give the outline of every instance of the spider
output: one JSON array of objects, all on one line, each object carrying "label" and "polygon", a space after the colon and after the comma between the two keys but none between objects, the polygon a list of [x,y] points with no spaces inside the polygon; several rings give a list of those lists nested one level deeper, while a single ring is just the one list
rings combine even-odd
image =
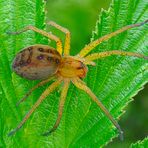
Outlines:
[{"label": "spider", "polygon": [[51,33],[41,30],[33,26],[27,26],[21,30],[16,32],[12,32],[9,34],[19,34],[31,30],[40,34],[56,42],[56,49],[46,45],[36,44],[25,48],[18,53],[13,61],[12,68],[14,72],[24,78],[32,80],[36,80],[40,79],[41,81],[25,94],[25,95],[22,99],[18,101],[17,106],[22,102],[26,100],[29,95],[37,88],[54,79],[56,79],[42,94],[23,119],[14,130],[13,130],[8,134],[9,136],[15,134],[23,125],[45,98],[52,92],[63,82],[63,86],[61,94],[58,111],[58,116],[56,122],[50,130],[43,134],[45,137],[56,130],[59,124],[61,119],[65,101],[70,83],[72,83],[78,88],[82,90],[87,93],[90,97],[101,109],[104,113],[118,130],[121,141],[123,138],[123,132],[120,127],[118,123],[103,104],[91,90],[82,80],[86,75],[88,70],[87,65],[91,65],[94,66],[95,64],[94,60],[95,60],[113,55],[130,56],[141,58],[148,60],[148,56],[143,55],[138,53],[122,51],[118,50],[106,51],[98,53],[87,54],[91,51],[98,45],[102,42],[109,39],[114,36],[127,30],[132,28],[141,26],[148,22],[148,20],[144,21],[145,22],[129,25],[124,27],[116,31],[106,35],[96,40],[91,42],[81,50],[78,54],[74,56],[70,56],[70,34],[69,30],[51,21],[48,24],[65,33],[65,39],[64,48],[62,47],[62,43],[60,39],[56,36]]}]

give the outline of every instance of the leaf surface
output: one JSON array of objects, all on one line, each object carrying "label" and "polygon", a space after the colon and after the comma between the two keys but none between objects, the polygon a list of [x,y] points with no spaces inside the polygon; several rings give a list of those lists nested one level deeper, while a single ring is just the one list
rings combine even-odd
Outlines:
[{"label": "leaf surface", "polygon": [[[75,147],[96,147],[103,146],[119,134],[113,125],[109,120],[102,112],[96,104],[92,102],[90,98],[87,94],[71,85],[68,94],[61,123],[56,131],[51,135],[47,137],[40,136],[42,133],[50,129],[53,125],[56,119],[58,110],[58,104],[62,85],[53,93],[47,97],[45,101],[40,106],[33,114],[21,130],[16,133],[15,136],[9,137],[7,136],[8,132],[16,126],[39,97],[40,95],[50,83],[38,89],[23,103],[18,107],[15,106],[18,100],[33,86],[39,82],[35,81],[31,81],[21,78],[11,71],[11,64],[16,52],[25,47],[32,44],[39,43],[47,44],[47,40],[41,36],[30,31],[16,36],[11,36],[6,34],[7,31],[15,31],[27,25],[34,25],[39,28],[44,28],[44,21],[45,17],[44,10],[44,4],[42,0],[32,1],[28,0],[24,1],[10,0],[6,1],[2,0],[0,3],[0,14],[1,18],[0,23],[0,100],[0,108],[0,146],[5,147],[7,146],[12,147],[14,146],[19,147],[23,145],[23,147]],[[97,60],[95,67],[88,67],[89,69],[87,76],[84,80],[91,89],[103,103],[115,118],[118,120],[122,114],[125,107],[132,99],[131,99],[142,87],[148,80],[147,62],[142,59],[131,57],[113,56]],[[96,39],[129,24],[146,21],[147,12],[147,4],[146,0],[128,0],[122,1],[118,0],[114,0],[108,11],[102,11],[102,12],[96,25],[92,40]],[[131,51],[148,55],[148,52],[146,44],[147,32],[147,24],[138,28],[132,29],[102,43],[93,50],[94,53],[109,50],[119,50]],[[76,52],[71,49],[72,54]]]},{"label": "leaf surface", "polygon": [[132,143],[130,147],[131,148],[144,148],[148,147],[148,137],[146,137],[146,138],[140,141],[135,142],[137,143]]}]

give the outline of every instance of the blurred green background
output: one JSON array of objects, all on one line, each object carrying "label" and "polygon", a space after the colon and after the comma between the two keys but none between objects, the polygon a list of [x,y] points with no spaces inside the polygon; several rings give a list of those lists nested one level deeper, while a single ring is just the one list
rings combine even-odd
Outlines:
[{"label": "blurred green background", "polygon": [[[99,0],[68,0],[70,1],[64,0],[57,0],[55,1],[51,0],[47,0],[47,6],[46,10],[47,16],[47,21],[51,20],[56,22],[61,25],[69,29],[71,33],[72,38],[71,41],[71,49],[75,51],[77,51],[72,47],[77,47],[78,49],[76,50],[79,50],[89,43],[91,38],[92,32],[95,28],[95,25],[98,18],[100,12],[102,8],[107,10],[111,2],[111,0],[103,0],[105,1]],[[147,136],[148,130],[147,122],[145,121],[148,121],[147,111],[148,113],[148,85],[146,85],[144,89],[139,92],[134,98],[134,101],[129,104],[127,108],[126,106],[126,111],[119,122],[121,126],[124,131],[125,140],[122,142],[117,138],[115,139],[109,144],[105,147],[127,147],[132,143],[142,139]],[[64,35],[60,32],[51,28],[50,30],[59,36],[63,39],[64,39]],[[72,52],[75,53],[77,52]]]}]

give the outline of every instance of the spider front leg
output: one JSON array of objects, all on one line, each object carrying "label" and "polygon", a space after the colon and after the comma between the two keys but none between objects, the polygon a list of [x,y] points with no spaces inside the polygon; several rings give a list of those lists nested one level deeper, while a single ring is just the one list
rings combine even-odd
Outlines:
[{"label": "spider front leg", "polygon": [[8,136],[10,136],[16,133],[23,125],[35,110],[47,96],[53,91],[54,91],[55,88],[59,85],[60,85],[60,84],[62,80],[63,79],[58,79],[58,80],[54,82],[42,93],[40,97],[37,101],[33,106],[31,109],[26,115],[17,127],[8,134]]},{"label": "spider front leg", "polygon": [[73,78],[72,81],[75,86],[84,91],[88,94],[91,98],[101,109],[105,114],[111,121],[118,130],[120,135],[120,139],[123,140],[123,132],[120,127],[120,126],[110,113],[102,103],[102,102],[98,100],[98,99],[95,95],[86,85],[81,79],[77,78]]},{"label": "spider front leg", "polygon": [[63,109],[65,102],[68,90],[70,82],[67,78],[65,81],[64,79],[64,84],[61,95],[59,106],[58,116],[56,121],[52,129],[51,129],[47,132],[43,134],[43,136],[47,136],[51,133],[55,131],[59,125],[62,115],[63,111]]},{"label": "spider front leg", "polygon": [[111,50],[113,51],[108,51],[97,53],[91,54],[85,57],[86,62],[85,60],[84,63],[89,65],[90,61],[91,61],[101,58],[107,57],[113,55],[129,56],[131,56],[146,59],[144,60],[148,60],[148,56],[146,56],[142,54],[131,52],[122,51],[118,50]]},{"label": "spider front leg", "polygon": [[78,55],[78,56],[83,57],[89,53],[91,51],[98,45],[102,42],[107,40],[114,36],[115,36],[127,30],[135,27],[139,27],[147,23],[148,23],[148,20],[145,21],[141,23],[134,24],[126,26],[116,31],[106,35],[90,43],[82,49]]},{"label": "spider front leg", "polygon": [[55,41],[57,46],[57,50],[62,56],[62,43],[60,39],[54,35],[50,33],[45,32],[47,31],[41,30],[33,26],[26,26],[26,27],[16,32],[7,32],[10,34],[20,34],[29,30],[31,30],[40,34],[49,38],[50,39]]},{"label": "spider front leg", "polygon": [[26,93],[24,97],[17,102],[16,106],[17,106],[21,103],[26,100],[29,95],[36,89],[41,86],[42,86],[47,83],[54,78],[52,77],[46,80],[44,80],[40,82],[37,84]]},{"label": "spider front leg", "polygon": [[69,55],[70,51],[70,39],[71,39],[70,35],[70,31],[68,29],[61,26],[52,21],[48,22],[47,24],[52,26],[56,28],[64,33],[65,33],[66,37],[65,38],[64,53],[64,55]]}]

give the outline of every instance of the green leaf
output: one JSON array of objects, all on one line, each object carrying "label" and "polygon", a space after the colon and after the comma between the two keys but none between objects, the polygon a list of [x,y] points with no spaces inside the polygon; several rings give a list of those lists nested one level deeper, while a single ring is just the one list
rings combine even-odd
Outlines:
[{"label": "green leaf", "polygon": [[30,144],[30,137],[24,139],[22,135],[25,131],[20,132],[16,136],[12,137],[7,136],[8,132],[17,125],[17,123],[21,120],[24,115],[36,98],[36,94],[35,94],[29,98],[30,100],[29,104],[25,104],[20,107],[16,108],[15,104],[26,92],[29,88],[35,84],[35,82],[31,82],[18,77],[16,74],[12,73],[11,68],[11,64],[14,57],[19,50],[29,45],[37,43],[46,43],[43,37],[33,33],[33,32],[29,31],[23,34],[15,36],[8,35],[7,32],[15,31],[20,29],[28,25],[33,25],[39,28],[44,28],[44,22],[45,18],[44,9],[44,4],[42,0],[27,0],[23,1],[13,0],[4,1],[6,0],[1,0],[0,5],[0,17],[1,15],[0,24],[0,147],[10,146],[15,145],[16,147],[20,147],[20,145],[24,144],[24,146]]},{"label": "green leaf", "polygon": [[130,147],[131,148],[144,148],[148,147],[148,137],[147,137],[141,141],[140,140],[135,143],[132,143]]},{"label": "green leaf", "polygon": [[[23,103],[18,107],[15,106],[18,100],[23,97],[28,90],[38,82],[36,81],[31,81],[21,78],[11,71],[11,64],[14,57],[20,49],[32,44],[39,43],[47,44],[47,40],[41,36],[30,31],[16,36],[11,36],[6,34],[7,31],[15,31],[27,25],[34,25],[40,28],[44,28],[44,22],[45,18],[44,9],[44,4],[42,0],[33,1],[29,0],[22,1],[10,0],[6,1],[2,0],[0,3],[0,65],[0,133],[0,147],[11,147],[15,145],[15,147],[29,147],[27,146],[36,147],[99,147],[107,144],[110,140],[119,134],[113,125],[94,102],[85,93],[71,85],[69,91],[66,102],[62,119],[58,129],[47,138],[40,135],[52,127],[57,117],[59,99],[62,86],[59,87],[55,92],[48,96],[44,102],[40,106],[33,114],[23,127],[13,136],[9,137],[7,135],[21,120],[49,84],[38,89]],[[90,66],[85,81],[92,90],[108,109],[117,120],[122,114],[126,105],[132,100],[131,98],[137,93],[148,80],[147,62],[142,59],[131,57],[112,56],[104,59],[97,60],[95,68]],[[96,27],[92,40],[96,39],[104,35],[114,31],[126,25],[145,21],[147,14],[147,4],[146,0],[126,0],[122,1],[118,0],[114,0],[108,11],[102,11],[98,21]],[[94,53],[109,50],[119,50],[132,51],[148,55],[148,52],[146,44],[147,32],[147,24],[138,28],[135,28],[121,34],[101,44],[93,50]],[[71,54],[76,53],[77,52],[71,49]]]}]

